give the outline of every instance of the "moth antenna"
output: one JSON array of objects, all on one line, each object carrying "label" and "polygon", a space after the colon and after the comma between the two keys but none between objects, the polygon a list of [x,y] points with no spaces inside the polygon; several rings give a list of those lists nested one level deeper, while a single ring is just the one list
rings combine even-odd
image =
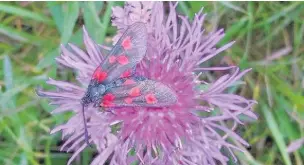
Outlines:
[{"label": "moth antenna", "polygon": [[84,126],[85,132],[84,131],[85,139],[86,144],[92,148],[94,147],[90,144],[89,139],[88,130],[86,121],[84,109],[85,109],[85,104],[82,104],[82,113]]}]

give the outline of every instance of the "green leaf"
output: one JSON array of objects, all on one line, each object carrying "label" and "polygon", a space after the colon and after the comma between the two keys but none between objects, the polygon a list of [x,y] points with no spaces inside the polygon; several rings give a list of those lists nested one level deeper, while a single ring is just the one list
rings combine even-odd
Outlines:
[{"label": "green leaf", "polygon": [[55,57],[59,55],[60,54],[59,52],[59,48],[54,48],[53,51],[47,53],[44,58],[40,60],[37,66],[38,69],[42,69],[48,67],[53,64],[55,63]]},{"label": "green leaf", "polygon": [[[52,51],[50,51],[45,55],[43,59],[41,59],[37,66],[38,69],[42,69],[50,66],[54,64],[55,64],[55,58],[60,55],[60,49],[58,48],[52,48]],[[82,37],[82,31],[83,30],[79,29],[78,30],[70,39],[71,43],[77,44],[80,45],[82,40],[81,41]]]},{"label": "green leaf", "polygon": [[79,2],[67,2],[69,3],[65,3],[63,10],[63,30],[61,37],[61,42],[65,44],[68,42],[73,33],[73,30],[78,17],[79,11]]},{"label": "green leaf", "polygon": [[52,17],[54,20],[58,30],[59,30],[59,31],[62,36],[63,32],[64,18],[63,16],[62,18],[63,14],[64,14],[62,8],[63,10],[62,3],[56,2],[47,2],[47,5],[50,12],[52,16]]},{"label": "green leaf", "polygon": [[84,18],[85,26],[88,31],[90,35],[97,43],[101,43],[103,40],[102,36],[104,36],[103,32],[104,33],[106,33],[105,28],[101,22],[99,17],[98,14],[99,13],[101,8],[97,9],[96,6],[97,6],[96,3],[98,2],[84,2],[83,9],[84,7]]},{"label": "green leaf", "polygon": [[13,6],[6,3],[0,3],[0,11],[12,14],[17,15],[23,18],[27,18],[31,19],[48,24],[49,25],[53,25],[53,21],[44,15],[39,13],[26,10],[22,8]]},{"label": "green leaf", "polygon": [[100,40],[103,41],[104,41],[105,35],[106,37],[106,32],[107,32],[111,17],[112,9],[112,8],[115,3],[116,2],[108,2],[107,5],[106,10],[102,19],[102,22],[104,29],[103,28],[104,32],[103,32]]}]

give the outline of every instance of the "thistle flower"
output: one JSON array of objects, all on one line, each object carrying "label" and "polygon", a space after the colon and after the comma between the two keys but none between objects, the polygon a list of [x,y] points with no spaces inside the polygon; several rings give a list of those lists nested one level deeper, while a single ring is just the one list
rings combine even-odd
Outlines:
[{"label": "thistle flower", "polygon": [[[227,164],[228,155],[221,152],[224,147],[233,156],[232,149],[242,150],[227,141],[227,137],[244,145],[249,144],[234,132],[238,124],[243,124],[238,116],[244,115],[256,119],[256,117],[252,111],[252,106],[255,102],[234,94],[225,93],[227,88],[233,85],[250,70],[240,71],[236,66],[224,67],[210,67],[206,68],[199,66],[229,47],[234,43],[230,43],[220,48],[214,48],[224,35],[223,29],[206,35],[202,27],[205,16],[200,10],[191,23],[186,17],[178,15],[175,11],[177,4],[169,3],[169,13],[165,14],[162,2],[131,2],[125,4],[124,8],[114,7],[112,24],[118,28],[118,34],[113,38],[114,44],[125,29],[134,22],[145,22],[148,30],[148,49],[145,57],[136,69],[137,74],[144,76],[150,79],[159,81],[168,86],[175,91],[178,97],[178,102],[174,105],[165,107],[151,108],[138,107],[113,109],[109,112],[101,112],[92,106],[85,112],[88,119],[90,141],[96,145],[99,154],[92,161],[91,165],[104,164],[107,160],[114,165],[126,165],[136,161],[145,164],[159,165],[164,164],[198,164],[202,165],[217,164]],[[69,136],[62,147],[68,151],[75,151],[68,164],[87,146],[84,140],[84,129],[82,124],[80,100],[83,96],[94,69],[103,61],[105,55],[101,51],[104,47],[97,44],[90,38],[88,33],[84,30],[84,41],[86,48],[86,52],[71,44],[69,48],[62,47],[62,55],[56,59],[60,64],[77,70],[78,85],[50,79],[48,83],[57,87],[58,91],[39,91],[39,94],[52,100],[52,104],[59,105],[52,113],[59,113],[72,110],[75,114],[66,124],[56,127],[52,132],[63,131],[63,137]],[[203,72],[212,71],[218,71],[224,70],[232,72],[222,76],[213,82],[207,82],[203,80]],[[231,128],[225,125],[229,120],[234,123]]]}]

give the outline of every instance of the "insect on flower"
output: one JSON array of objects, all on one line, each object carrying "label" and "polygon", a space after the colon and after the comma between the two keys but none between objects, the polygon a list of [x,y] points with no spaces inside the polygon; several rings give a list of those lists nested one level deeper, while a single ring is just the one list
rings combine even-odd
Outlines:
[{"label": "insect on flower", "polygon": [[147,31],[144,23],[137,22],[131,25],[124,33],[102,63],[98,66],[94,72],[84,97],[81,99],[82,103],[82,111],[85,130],[85,135],[86,143],[89,144],[87,127],[85,119],[84,110],[89,104],[93,104],[94,107],[111,108],[142,106],[147,107],[160,107],[172,105],[177,102],[177,97],[174,91],[167,86],[159,82],[151,80],[135,74],[135,67],[145,56],[147,48]]}]

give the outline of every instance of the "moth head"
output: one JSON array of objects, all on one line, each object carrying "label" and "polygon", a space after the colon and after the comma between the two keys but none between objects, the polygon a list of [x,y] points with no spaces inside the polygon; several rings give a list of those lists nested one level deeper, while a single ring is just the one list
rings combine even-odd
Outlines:
[{"label": "moth head", "polygon": [[98,105],[100,102],[102,96],[105,92],[106,88],[105,85],[98,83],[91,83],[88,87],[87,91],[85,95],[82,99],[82,103],[85,105],[87,105],[91,103],[94,103],[94,105]]}]

